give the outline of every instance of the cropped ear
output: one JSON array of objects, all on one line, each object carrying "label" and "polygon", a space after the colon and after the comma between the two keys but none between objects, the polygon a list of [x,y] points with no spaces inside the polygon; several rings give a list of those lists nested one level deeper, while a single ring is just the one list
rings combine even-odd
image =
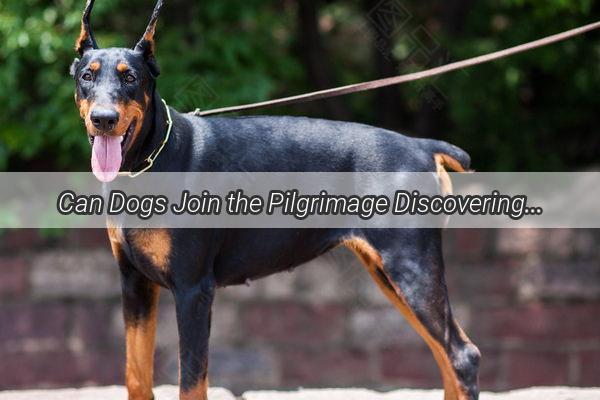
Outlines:
[{"label": "cropped ear", "polygon": [[76,41],[75,46],[75,50],[79,52],[80,55],[82,55],[87,51],[91,49],[98,49],[97,44],[92,32],[91,27],[90,21],[90,17],[94,2],[94,0],[87,0],[85,8],[82,16],[81,27],[81,31],[79,36]]},{"label": "cropped ear", "polygon": [[142,53],[148,65],[153,76],[157,77],[160,72],[155,57],[155,32],[160,10],[163,5],[163,0],[158,0],[155,5],[154,9],[147,27],[144,34],[135,46],[134,50]]},{"label": "cropped ear", "polygon": [[69,72],[72,77],[75,77],[76,72],[80,62],[79,58],[75,58],[69,68]]}]

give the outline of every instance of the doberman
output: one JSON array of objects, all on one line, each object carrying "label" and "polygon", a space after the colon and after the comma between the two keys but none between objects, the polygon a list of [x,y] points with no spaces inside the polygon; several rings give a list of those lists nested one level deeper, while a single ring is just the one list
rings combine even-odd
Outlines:
[{"label": "doberman", "polygon": [[[207,399],[207,358],[212,302],[217,287],[239,284],[300,265],[338,246],[346,246],[356,254],[378,286],[429,346],[441,371],[446,400],[478,398],[478,378],[479,350],[469,340],[452,315],[445,284],[441,229],[125,229],[109,227],[108,231],[113,253],[119,265],[122,282],[123,310],[126,328],[126,384],[130,399],[152,399],[154,342],[159,287],[171,290],[175,300],[180,346],[180,399]],[[155,172],[204,171],[236,172],[243,171],[272,172],[431,171],[447,178],[446,168],[461,172],[469,168],[470,158],[463,150],[442,141],[411,138],[394,132],[359,124],[306,118],[274,117],[202,118],[170,110],[172,121],[171,137],[150,170]],[[167,129],[167,109],[155,87],[159,71],[155,56],[155,29],[162,1],[158,1],[144,35],[133,49],[117,48],[99,49],[90,26],[90,15],[94,0],[88,0],[83,14],[81,33],[75,44],[81,59],[75,59],[70,71],[76,83],[75,97],[92,146],[92,170],[101,181],[111,181],[118,171],[135,171],[144,166],[144,160],[163,143]]]}]

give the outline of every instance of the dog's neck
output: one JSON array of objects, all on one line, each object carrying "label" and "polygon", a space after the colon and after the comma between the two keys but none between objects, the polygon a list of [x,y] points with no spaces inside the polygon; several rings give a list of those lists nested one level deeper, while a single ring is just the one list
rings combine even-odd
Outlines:
[{"label": "dog's neck", "polygon": [[136,172],[147,166],[146,158],[159,148],[166,135],[167,125],[167,119],[165,107],[158,92],[153,84],[149,103],[137,138],[124,156],[124,161],[121,170],[126,171]]}]

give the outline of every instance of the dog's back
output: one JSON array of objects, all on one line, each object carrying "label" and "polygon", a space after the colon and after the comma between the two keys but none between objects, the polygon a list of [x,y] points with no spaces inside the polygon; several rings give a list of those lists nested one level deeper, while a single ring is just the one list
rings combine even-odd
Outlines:
[{"label": "dog's back", "polygon": [[306,172],[397,172],[402,171],[411,172],[436,171],[435,154],[444,154],[457,161],[460,170],[468,170],[470,161],[468,154],[459,148],[442,141],[413,138],[391,131],[362,124],[298,117],[251,117],[229,118],[201,118],[185,116],[186,121],[179,122],[192,125],[194,134],[186,139],[192,141],[191,146],[203,150],[196,152],[198,159],[190,168],[197,171],[236,171],[285,172],[289,171]]}]

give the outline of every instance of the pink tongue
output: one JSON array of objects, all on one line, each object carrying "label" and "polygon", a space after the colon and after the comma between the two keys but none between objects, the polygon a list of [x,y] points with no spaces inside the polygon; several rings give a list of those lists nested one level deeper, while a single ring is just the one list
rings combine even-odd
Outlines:
[{"label": "pink tongue", "polygon": [[91,162],[93,174],[102,182],[109,182],[115,179],[118,174],[121,164],[122,159],[121,148],[121,142],[123,138],[119,136],[95,136],[93,144]]}]

